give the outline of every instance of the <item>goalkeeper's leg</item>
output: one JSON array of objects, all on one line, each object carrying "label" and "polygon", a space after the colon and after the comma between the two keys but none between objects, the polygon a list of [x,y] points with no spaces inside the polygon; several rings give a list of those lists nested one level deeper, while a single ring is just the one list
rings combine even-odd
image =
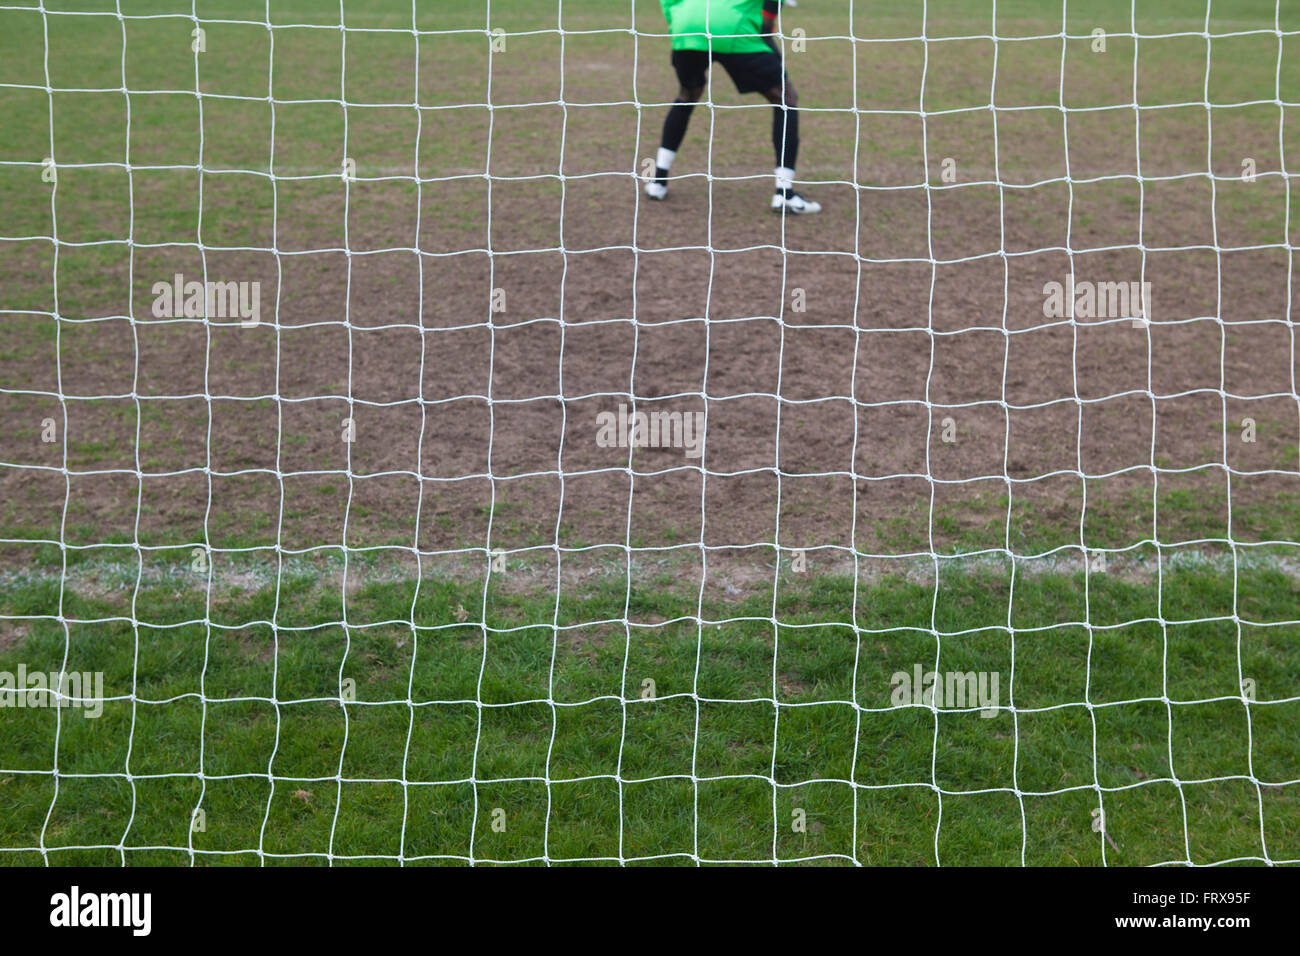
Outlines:
[{"label": "goalkeeper's leg", "polygon": [[778,212],[782,210],[797,214],[819,213],[821,205],[798,194],[793,188],[799,144],[799,117],[797,92],[788,77],[784,77],[782,85],[768,90],[763,94],[774,105],[772,123],[772,137],[775,155],[775,189],[770,207]]},{"label": "goalkeeper's leg", "polygon": [[670,167],[683,140],[693,111],[703,93],[704,87],[683,85],[666,118],[656,159],[655,177],[646,184],[646,193],[649,198],[660,200],[665,198]]},{"label": "goalkeeper's leg", "polygon": [[703,94],[711,61],[708,52],[695,50],[674,50],[671,55],[671,62],[677,77],[680,89],[677,97],[666,118],[656,160],[655,177],[647,183],[645,189],[647,197],[660,201],[666,197],[669,170],[686,132],[692,112]]}]

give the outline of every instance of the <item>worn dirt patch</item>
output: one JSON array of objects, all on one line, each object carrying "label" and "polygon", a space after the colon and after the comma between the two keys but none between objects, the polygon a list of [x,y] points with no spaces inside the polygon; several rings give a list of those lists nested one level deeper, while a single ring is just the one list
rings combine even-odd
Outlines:
[{"label": "worn dirt patch", "polygon": [[[208,276],[262,282],[265,306],[259,327],[152,318],[142,306],[152,279],[200,268],[194,249],[138,249],[134,276],[123,265],[60,286],[63,322],[30,315],[8,318],[0,364],[5,431],[0,437],[0,499],[9,537],[225,547],[454,549],[619,546],[842,546],[882,555],[948,550],[1010,507],[1033,506],[1036,522],[1077,543],[1083,506],[1124,510],[1132,496],[1186,491],[1226,521],[1230,493],[1236,539],[1262,538],[1242,509],[1300,493],[1300,418],[1285,248],[1226,248],[1232,215],[1211,219],[1209,195],[1198,183],[1164,183],[1145,192],[1144,218],[1123,184],[1005,190],[983,185],[905,189],[856,189],[841,180],[808,187],[827,207],[821,217],[788,220],[768,214],[761,166],[717,166],[711,181],[687,163],[665,204],[645,203],[631,174],[609,172],[614,148],[633,130],[625,119],[566,146],[572,177],[493,182],[489,226],[486,182],[470,178],[423,190],[417,231],[411,190],[358,187],[348,204],[349,256],[300,223],[341,221],[342,192],[305,193],[280,238],[282,252],[210,250]],[[1044,316],[1044,285],[1073,273],[1079,282],[1151,282],[1154,323]],[[676,448],[601,447],[598,416],[620,408],[708,417],[701,458]],[[747,135],[763,151],[761,117],[727,117],[728,161]],[[879,176],[905,175],[886,143],[859,156]],[[1022,146],[1024,162],[1050,171],[1059,143],[1044,135],[1039,153]],[[1174,139],[1143,144],[1143,162],[1178,157]],[[1162,542],[1196,537],[1191,527],[1161,527]],[[136,321],[112,293],[135,287]],[[38,280],[42,253],[31,243],[21,253]],[[44,420],[56,422],[60,440],[41,441]],[[1246,418],[1255,421],[1254,442],[1240,440]],[[1156,533],[1135,525],[1128,542]]]}]

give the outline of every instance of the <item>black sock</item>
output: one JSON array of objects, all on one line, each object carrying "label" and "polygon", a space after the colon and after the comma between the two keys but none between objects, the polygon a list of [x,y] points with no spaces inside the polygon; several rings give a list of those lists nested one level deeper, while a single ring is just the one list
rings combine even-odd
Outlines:
[{"label": "black sock", "polygon": [[667,182],[669,171],[662,167],[656,167],[655,172],[655,181],[662,185],[667,185]]},{"label": "black sock", "polygon": [[778,105],[773,110],[772,136],[777,166],[792,169],[796,168],[799,140],[799,113],[797,108]]},{"label": "black sock", "polygon": [[[670,109],[665,121],[660,146],[675,153],[680,147],[685,135],[695,104],[678,100]],[[661,183],[666,183],[668,171],[662,168],[656,168],[656,180]]]}]

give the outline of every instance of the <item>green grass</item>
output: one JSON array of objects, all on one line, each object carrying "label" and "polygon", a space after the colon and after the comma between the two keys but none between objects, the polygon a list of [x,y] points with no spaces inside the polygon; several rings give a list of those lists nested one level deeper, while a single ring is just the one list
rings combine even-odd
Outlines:
[{"label": "green grass", "polygon": [[[1300,850],[1296,777],[1294,689],[1300,679],[1300,631],[1290,621],[1300,592],[1294,579],[1265,564],[1238,570],[1235,625],[1232,582],[1216,570],[1170,565],[1160,585],[1107,575],[1019,574],[957,564],[941,574],[941,587],[892,575],[854,590],[852,579],[782,577],[773,603],[771,586],[733,604],[611,575],[582,590],[548,596],[442,577],[377,579],[346,595],[327,568],[291,568],[275,586],[214,587],[211,600],[185,567],[161,577],[113,562],[62,596],[63,627],[48,618],[26,621],[23,638],[0,654],[0,669],[59,669],[104,672],[106,704],[99,720],[48,709],[8,710],[0,761],[0,846],[44,848],[59,863],[133,862],[221,864],[257,862],[257,855],[406,857],[508,862],[597,858],[767,861],[776,860],[894,864],[1101,864],[1103,838],[1089,828],[1100,790],[1115,848],[1105,847],[1110,865],[1294,858]],[[1005,690],[997,717],[890,704],[891,674],[937,663],[940,670],[1000,672]],[[8,579],[4,614],[54,615],[59,607],[58,578]],[[186,837],[185,819],[202,809],[207,830]],[[1256,702],[1242,701],[1240,677],[1256,680]],[[806,832],[790,829],[795,807],[807,812]],[[495,807],[507,813],[504,833],[490,827]],[[7,863],[40,861],[30,853],[0,856]],[[641,699],[645,680],[655,682],[655,700]],[[58,750],[59,792],[49,773]],[[117,617],[133,606],[136,625]]]}]

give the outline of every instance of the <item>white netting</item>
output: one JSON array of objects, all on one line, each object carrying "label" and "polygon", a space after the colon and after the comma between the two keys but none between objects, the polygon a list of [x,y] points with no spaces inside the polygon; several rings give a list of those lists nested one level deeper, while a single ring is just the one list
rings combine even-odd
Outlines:
[{"label": "white netting", "polygon": [[[762,176],[737,173],[733,168],[715,168],[716,125],[729,110],[760,109],[766,117],[767,105],[739,107],[716,102],[723,79],[718,69],[713,90],[697,108],[685,149],[704,156],[703,172],[673,183],[677,191],[689,188],[709,191],[707,241],[677,248],[710,257],[704,315],[693,319],[674,320],[685,324],[704,320],[704,388],[659,390],[587,390],[577,397],[566,390],[566,337],[573,334],[561,306],[559,314],[542,314],[522,324],[555,330],[561,360],[552,388],[523,398],[497,396],[487,392],[393,401],[354,396],[353,376],[360,363],[354,358],[354,335],[393,332],[419,335],[419,382],[424,383],[445,360],[438,355],[451,335],[467,330],[483,330],[489,384],[497,379],[498,330],[492,301],[466,303],[463,318],[441,328],[429,328],[422,317],[430,294],[426,268],[444,277],[446,262],[471,254],[486,255],[489,269],[488,288],[496,292],[498,270],[523,253],[556,253],[564,264],[560,275],[535,276],[539,283],[557,283],[562,303],[571,260],[593,252],[626,251],[639,263],[649,251],[634,241],[628,246],[570,249],[565,245],[566,225],[574,225],[564,197],[584,180],[614,175],[639,184],[631,232],[636,236],[646,217],[661,212],[640,193],[643,157],[653,156],[661,120],[675,85],[666,63],[668,36],[656,3],[630,1],[607,4],[606,25],[594,28],[585,6],[581,27],[566,26],[565,4],[556,0],[555,27],[514,30],[500,4],[482,3],[482,27],[439,29],[441,12],[436,4],[411,3],[410,23],[357,18],[350,3],[340,2],[337,23],[298,22],[268,0],[262,18],[229,15],[194,0],[186,19],[195,36],[193,85],[190,89],[156,89],[129,82],[128,61],[137,51],[127,43],[131,29],[154,21],[176,21],[178,11],[139,12],[122,0],[111,11],[63,9],[52,3],[0,7],[0,29],[21,17],[39,18],[46,44],[72,20],[121,32],[120,89],[126,123],[125,159],[81,158],[56,139],[61,97],[90,91],[51,77],[49,48],[43,51],[44,75],[27,81],[5,73],[0,93],[43,95],[48,100],[48,156],[5,156],[0,171],[28,177],[28,191],[47,188],[51,230],[43,233],[14,227],[0,218],[0,243],[8,247],[44,245],[52,254],[52,309],[17,307],[0,292],[0,308],[8,320],[46,320],[53,323],[56,389],[15,385],[11,378],[0,388],[0,398],[56,402],[61,412],[53,422],[58,436],[69,435],[69,405],[102,400],[128,401],[135,408],[134,462],[130,468],[69,465],[69,448],[60,438],[61,462],[42,464],[10,453],[0,460],[0,469],[13,481],[21,476],[55,476],[64,488],[57,535],[2,533],[0,543],[14,549],[43,545],[57,549],[63,564],[54,569],[59,581],[55,606],[33,610],[6,603],[0,633],[22,634],[42,624],[62,629],[64,670],[75,671],[84,655],[77,636],[96,626],[129,625],[135,663],[142,654],[142,646],[168,628],[200,628],[204,634],[203,670],[197,691],[154,699],[136,692],[137,665],[131,667],[130,692],[105,695],[104,705],[119,704],[130,709],[124,763],[96,768],[78,758],[75,771],[67,769],[67,723],[80,718],[73,709],[55,707],[52,749],[41,767],[0,758],[0,777],[48,781],[52,788],[37,839],[0,847],[4,852],[37,854],[47,862],[56,850],[102,850],[126,860],[133,851],[177,851],[198,863],[209,857],[255,855],[260,862],[316,856],[332,860],[462,860],[472,862],[585,859],[611,862],[679,857],[687,861],[743,860],[765,862],[800,860],[891,861],[887,849],[874,856],[861,847],[883,812],[871,797],[918,792],[933,799],[935,811],[903,816],[926,834],[935,860],[944,863],[948,815],[957,802],[972,795],[1000,794],[1014,800],[1019,836],[1012,839],[1011,857],[1034,863],[1035,802],[1044,798],[1080,797],[1069,824],[1096,848],[1099,861],[1116,862],[1116,841],[1089,823],[1088,807],[1104,809],[1107,830],[1116,824],[1110,807],[1131,792],[1172,786],[1173,805],[1182,815],[1170,828],[1181,835],[1181,846],[1154,862],[1224,862],[1227,858],[1299,863],[1294,843],[1279,849],[1270,843],[1276,831],[1266,816],[1294,813],[1299,773],[1277,773],[1272,769],[1285,763],[1272,760],[1267,772],[1255,772],[1255,724],[1262,710],[1270,713],[1271,735],[1280,721],[1294,732],[1300,687],[1294,684],[1294,642],[1300,617],[1295,614],[1256,620],[1239,609],[1238,582],[1243,569],[1278,568],[1294,590],[1294,572],[1278,548],[1299,546],[1294,530],[1290,535],[1239,538],[1233,532],[1232,482],[1228,482],[1227,533],[1175,536],[1173,539],[1142,533],[1115,547],[1095,545],[1087,527],[1089,480],[1148,475],[1153,485],[1146,514],[1159,526],[1160,480],[1214,470],[1232,478],[1300,478],[1300,463],[1295,458],[1293,420],[1290,456],[1267,467],[1235,466],[1230,444],[1241,429],[1233,403],[1242,401],[1298,402],[1294,361],[1289,362],[1290,383],[1240,395],[1227,386],[1224,357],[1229,336],[1254,334],[1256,328],[1285,333],[1275,340],[1296,353],[1291,315],[1290,176],[1282,159],[1285,156],[1287,111],[1298,106],[1285,98],[1283,51],[1300,31],[1283,29],[1283,3],[1275,3],[1271,25],[1230,19],[1229,5],[1204,3],[1204,28],[1169,32],[1139,32],[1138,4],[1132,2],[1127,30],[1109,30],[1104,38],[1118,50],[1130,43],[1132,97],[1100,107],[1071,105],[1067,94],[1067,50],[1096,42],[1096,34],[1078,30],[1081,4],[1043,3],[1040,32],[999,33],[1000,7],[995,0],[987,6],[988,32],[934,36],[928,31],[933,3],[921,5],[921,32],[915,35],[872,35],[869,20],[852,0],[841,15],[842,29],[796,35],[803,42],[842,41],[851,50],[848,69],[853,81],[852,103],[847,107],[802,106],[806,141],[817,138],[817,121],[848,117],[852,121],[854,178],[820,174],[815,162],[801,169],[800,189],[831,203],[853,204],[852,241],[835,248],[817,249],[816,233],[804,231],[788,244],[794,223],[782,221],[779,243],[753,242],[748,251],[774,251],[781,256],[780,312],[772,316],[714,317],[708,311],[715,278],[726,265],[718,260],[736,249],[715,244],[715,217],[732,216],[733,210],[718,208],[717,189],[769,180],[769,163],[755,163]],[[1177,390],[1152,385],[1158,358],[1151,339],[1161,321],[1158,303],[1151,320],[1134,329],[1131,315],[1101,317],[1098,326],[1124,327],[1147,354],[1147,378],[1143,389],[1117,385],[1104,395],[1081,390],[1077,370],[1073,381],[1053,381],[1053,397],[1039,401],[1008,400],[1008,376],[1020,375],[1004,356],[999,399],[953,403],[930,396],[938,349],[945,340],[991,332],[1000,336],[1010,357],[1014,340],[1050,327],[1071,329],[1078,349],[1079,326],[1072,314],[1017,328],[1007,317],[1017,293],[1011,289],[1017,261],[1052,252],[1067,259],[1073,277],[1078,254],[1100,251],[1136,253],[1140,258],[1138,281],[1147,281],[1148,257],[1181,251],[1201,251],[1214,256],[1219,302],[1213,312],[1176,321],[1213,325],[1220,367],[1218,387],[1188,386]],[[211,353],[214,331],[239,328],[239,317],[149,316],[149,302],[142,298],[137,257],[165,246],[191,249],[199,257],[203,283],[228,278],[209,267],[209,256],[254,253],[274,259],[274,293],[263,284],[260,329],[275,333],[275,387],[244,395],[223,394],[207,384],[218,370],[204,366],[202,391],[146,394],[137,389],[142,362],[137,338],[130,390],[97,393],[64,391],[62,342],[69,323],[150,322],[203,328]],[[782,468],[783,443],[776,441],[776,462],[770,466],[738,465],[709,455],[708,422],[724,400],[708,390],[713,330],[749,318],[769,318],[779,326],[774,390],[743,388],[727,396],[775,403],[777,435],[781,435],[783,414],[838,399],[852,403],[855,421],[859,415],[888,415],[898,408],[923,409],[927,435],[940,435],[950,416],[960,419],[963,411],[992,411],[1005,423],[1001,469],[964,478],[942,478],[926,444],[923,471],[865,473],[857,468],[864,453],[855,427],[851,447],[843,450],[848,467],[797,472]],[[410,168],[359,164],[343,175],[342,244],[327,242],[309,251],[283,248],[274,227],[270,244],[206,240],[205,186],[216,179],[205,164],[205,112],[215,103],[266,103],[270,119],[270,155],[265,166],[222,168],[217,175],[257,177],[269,186],[271,207],[277,218],[287,202],[286,193],[300,184],[340,178],[338,171],[277,163],[277,111],[305,102],[338,106],[342,110],[342,156],[353,157],[350,110],[380,106],[411,109],[415,124],[415,156]],[[996,631],[1006,637],[1009,668],[1001,674],[1004,697],[988,705],[1009,720],[1010,782],[1008,786],[956,786],[958,778],[938,770],[948,742],[941,743],[940,707],[929,697],[910,703],[932,721],[929,774],[886,782],[863,778],[861,768],[893,744],[865,734],[864,720],[893,712],[887,686],[860,696],[860,664],[881,648],[880,638],[905,632],[932,640],[933,657],[915,661],[941,675],[949,666],[943,644]],[[1064,119],[1104,109],[1129,109],[1136,128],[1143,122],[1143,112],[1199,107],[1209,131],[1205,164],[1198,168],[1152,172],[1143,168],[1152,146],[1135,134],[1136,156],[1115,159],[1116,173],[1072,175],[1069,122],[1061,122],[1064,173],[1016,181],[1005,179],[999,164],[998,124],[994,122],[992,175],[947,181],[939,173],[942,158],[931,154],[929,124],[958,115],[1056,109]],[[702,532],[691,532],[683,543],[640,545],[634,532],[633,493],[629,491],[622,537],[572,545],[563,534],[560,520],[572,484],[607,472],[626,476],[633,491],[640,479],[682,470],[701,479],[698,499],[689,504],[699,512],[699,527],[709,522],[706,491],[711,480],[770,475],[775,483],[774,536],[708,542]],[[1243,644],[1249,633],[1276,632],[1282,664],[1258,701],[1250,691],[1183,696],[1170,692],[1170,673],[1166,666],[1159,692],[1101,702],[1092,701],[1093,642],[1137,625],[1150,625],[1160,632],[1162,660],[1168,661],[1171,627],[1220,625],[1234,631],[1235,663],[1231,665],[1238,687],[1253,676],[1242,666]],[[582,145],[569,135],[571,104],[565,98],[565,69],[573,69],[564,47],[573,40],[632,38],[634,73],[646,59],[662,67],[662,80],[650,91],[633,82],[634,99],[615,98],[599,105],[636,111],[637,140],[628,146],[629,165],[589,174],[566,174],[564,158]],[[1009,502],[1003,520],[1002,545],[956,555],[938,533],[936,494],[993,480],[1004,487],[1008,502],[1022,486],[1047,477],[1077,478],[1083,494],[1076,541],[1052,548],[1019,547]],[[407,547],[348,545],[342,541],[329,548],[284,545],[286,479],[337,478],[347,487],[344,528],[353,514],[360,483],[372,478],[412,479],[420,489],[415,506],[415,540]],[[928,484],[929,498],[924,522],[926,549],[888,551],[865,539],[855,519],[847,530],[846,542],[795,544],[782,534],[788,512],[782,509],[782,490],[801,478],[843,479],[852,488],[849,514],[860,515],[864,501],[887,483],[908,478]],[[342,296],[343,320],[296,323],[294,331],[334,326],[347,332],[347,382],[330,394],[287,396],[280,392],[282,271],[298,265],[291,260],[334,253],[345,263],[345,276],[335,293]],[[817,326],[821,329],[846,331],[853,339],[853,371],[849,396],[793,397],[782,390],[788,338],[800,323],[788,309],[792,289],[786,279],[792,260],[820,256],[848,264],[854,275],[853,292],[840,302],[840,319]],[[353,248],[351,193],[358,183],[389,182],[410,185],[416,242],[408,245],[385,244],[378,252],[410,254],[416,263],[415,314],[411,321],[371,324],[354,315],[353,262],[377,253]],[[1119,398],[1137,398],[1149,404],[1152,423],[1159,421],[1161,402],[1199,396],[1216,400],[1220,409],[1222,449],[1210,449],[1199,463],[1188,466],[1166,464],[1158,452],[1154,425],[1142,463],[1098,472],[1085,466],[1085,417],[1091,408]],[[143,711],[194,705],[200,712],[200,740],[218,708],[265,704],[274,716],[274,745],[264,772],[231,773],[211,766],[212,745],[200,746],[192,764],[170,771],[141,771],[131,761],[139,744],[136,720]],[[670,465],[644,464],[631,447],[619,467],[565,467],[570,433],[576,430],[570,409],[573,401],[603,402],[606,409],[624,402],[634,410],[641,403],[673,398],[684,415],[699,407],[705,413],[702,454]],[[284,422],[294,406],[339,399],[352,420],[368,411],[400,408],[414,411],[419,430],[414,439],[415,467],[388,468],[379,472],[353,469],[353,442],[345,440],[346,465],[339,469],[298,469],[282,465],[281,456],[295,429]],[[1281,241],[1220,242],[1217,191],[1240,177],[1216,171],[1214,113],[1257,108],[1276,109],[1278,166],[1252,170],[1261,184],[1279,182],[1278,207],[1270,211],[1282,221]],[[531,580],[551,597],[550,654],[524,664],[548,672],[544,694],[500,703],[483,691],[498,664],[491,660],[495,640],[504,644],[528,629],[493,621],[494,572],[485,569],[502,556],[510,563],[553,560],[553,579],[538,574]],[[1180,772],[1176,758],[1175,710],[1213,704],[1240,704],[1249,766],[1244,772]],[[1067,710],[1081,710],[1091,727],[1091,778],[1066,775],[1052,786],[1023,785],[1022,722]],[[708,631],[755,622],[771,629],[770,690],[763,694],[716,695],[699,690]],[[1102,772],[1098,737],[1121,733],[1114,725],[1098,726],[1106,711],[1147,704],[1163,709],[1169,772],[1121,785]],[[1041,632],[1076,627],[1087,636],[1083,695],[1055,705],[1016,705],[1016,672]],[[208,516],[212,512],[214,478],[271,477],[279,486],[280,500],[272,506],[275,546],[212,547]],[[701,714],[716,705],[769,707],[770,737],[766,772],[711,773],[697,766],[705,734]],[[192,170],[199,175],[198,220],[194,242],[143,242],[134,237],[137,178],[160,170]],[[79,214],[63,204],[61,181],[79,169],[122,169],[131,215],[127,235],[107,239],[66,239],[59,225]],[[116,247],[127,257],[127,274],[135,281],[125,313],[71,317],[60,308],[60,289],[69,284],[59,260],[95,247]],[[191,94],[197,105],[197,164],[161,164],[132,160],[132,116],[143,97]],[[922,398],[861,399],[860,370],[867,336],[879,332],[916,333],[929,339],[929,370]],[[555,400],[564,446],[551,448],[555,467],[505,475],[494,471],[495,415],[539,399]],[[800,631],[851,634],[852,640],[851,695],[794,700],[801,689],[785,687],[788,677],[777,665],[786,640],[797,642]],[[349,73],[357,68],[346,52],[359,37],[410,37],[418,80],[409,100],[387,103],[349,101],[345,96]],[[690,770],[637,776],[624,767],[630,723],[638,718],[637,710],[669,703],[686,703],[694,717],[689,726]],[[370,553],[401,551],[415,564],[409,616],[359,624],[348,620],[350,566]],[[485,720],[496,721],[496,712],[544,706],[550,714],[543,772],[500,778],[480,773]],[[1228,325],[1223,319],[1223,255],[1274,250],[1285,256],[1285,310]],[[558,185],[558,245],[498,251],[492,247],[494,191],[532,183]],[[203,539],[142,543],[140,528],[145,479],[198,475],[208,486]],[[137,483],[134,532],[130,540],[79,543],[68,533],[74,481],[123,476]],[[278,60],[277,39],[290,30],[338,33],[343,57],[342,88],[321,88],[309,100],[274,95],[273,79],[287,67]],[[153,408],[201,400],[207,407],[206,459],[181,470],[156,470],[141,456],[141,420]],[[346,679],[355,638],[361,631],[406,627],[413,648],[407,666],[405,696],[357,701]],[[952,256],[936,246],[935,201],[942,193],[987,186],[997,191],[997,220],[1001,225],[1000,249]],[[621,693],[596,694],[573,701],[555,693],[556,658],[569,643],[599,627],[621,632]],[[276,684],[282,642],[325,627],[338,627],[344,639],[336,696],[305,698],[282,695]],[[213,402],[273,402],[277,417],[275,467],[214,466],[214,453],[221,451],[221,438],[215,433]],[[1184,40],[1204,44],[1204,94],[1198,101],[1139,106],[1139,74],[1146,43]],[[1020,412],[1071,408],[1075,417],[1073,465],[1023,479],[1009,458],[1012,415]],[[1158,183],[1204,182],[1209,187],[1212,243],[1161,245],[1147,242],[1143,219],[1151,212],[1148,190]],[[1064,616],[1049,626],[1024,626],[1013,619],[1012,607],[1025,561],[1077,570],[1087,555],[1081,614]],[[559,110],[559,172],[542,160],[532,175],[494,173],[493,130],[501,115]],[[936,322],[935,295],[941,269],[968,263],[996,263],[1003,272],[1002,312],[975,320],[965,328],[948,329]],[[1211,101],[1211,48],[1248,37],[1276,42],[1272,96],[1227,104]],[[949,629],[940,612],[949,562],[1010,568],[1005,622],[971,622]],[[906,185],[890,185],[855,176],[867,160],[861,155],[865,125],[879,118],[919,120],[924,178]],[[709,825],[701,835],[701,818],[717,812],[706,807],[717,792],[709,787],[733,781],[771,788],[770,838],[762,853],[731,849],[718,832],[726,823]],[[281,722],[285,711],[305,704],[339,704],[343,708],[337,767],[330,774],[299,775],[276,770],[286,744],[301,746],[293,728]],[[1130,181],[1137,188],[1138,241],[1075,246],[1075,189]],[[634,571],[637,562],[652,564],[689,551],[700,568],[693,613],[647,623],[634,611]],[[1019,44],[1057,42],[1061,51],[1056,100],[1030,106],[995,106],[1000,52]],[[150,562],[198,550],[195,560],[207,580],[203,614],[164,623],[137,612],[137,597],[150,585]],[[552,773],[558,728],[566,712],[610,704],[619,710],[615,766],[611,771],[593,755],[588,773]],[[969,85],[989,84],[987,105],[954,109],[926,109],[934,67],[932,50],[962,43],[987,42],[993,46],[993,75],[969,79]],[[563,601],[570,583],[561,566],[567,558],[578,562],[606,549],[623,556],[626,578],[622,616],[575,620]],[[477,650],[482,654],[473,697],[429,697],[416,686],[418,648],[423,644],[452,639],[466,628],[465,617],[480,634]],[[486,467],[458,470],[454,475],[433,472],[425,465],[431,455],[425,444],[445,420],[442,408],[468,398],[483,401],[488,418]],[[74,559],[81,550],[111,549],[134,570],[125,584],[130,595],[129,612],[88,619],[66,611],[73,580],[78,579]],[[339,617],[322,611],[319,618],[287,624],[278,619],[285,569],[321,550],[340,552]],[[572,854],[552,847],[554,822],[561,787],[568,802],[576,785],[615,795],[612,828],[618,837],[611,850]],[[208,692],[208,662],[216,652],[214,642],[261,628],[271,635],[272,693]],[[560,52],[559,98],[503,102],[494,98],[494,80],[502,70],[519,70],[494,44],[557,37]],[[532,478],[556,480],[559,502],[555,521],[540,544],[500,546],[498,529],[502,482]],[[491,487],[484,537],[471,546],[422,547],[422,528],[428,528],[437,514],[425,516],[429,494],[450,493],[468,480],[479,480]],[[641,684],[650,674],[632,669],[633,646],[681,624],[697,632],[693,686],[662,694],[655,701],[641,699]],[[419,746],[414,729],[427,716],[446,708],[469,707],[476,717],[463,727],[463,746],[470,755],[469,772],[422,780],[407,773]],[[873,325],[874,304],[864,296],[864,273],[873,266],[906,265],[929,269],[928,314],[916,314],[915,321],[887,328]],[[795,780],[778,767],[784,722],[832,712],[848,718],[808,731],[808,740],[825,743],[836,728],[853,736],[846,749],[847,773],[819,773]],[[251,55],[243,65],[268,79],[266,95],[197,92],[202,87],[209,50],[234,30],[265,30],[269,58],[260,66]],[[223,560],[261,556],[273,567],[271,612],[231,622],[211,614],[214,579]],[[781,598],[792,557],[806,562],[811,555],[824,566],[852,576],[851,606],[822,606],[815,624],[782,618]],[[751,561],[752,577],[762,578],[774,587],[769,615],[718,614],[705,588],[713,567],[733,568],[734,551],[766,545],[779,558],[765,563]],[[1068,196],[1064,244],[1015,249],[1007,240],[1008,195],[1063,185]],[[870,228],[886,232],[897,225],[871,226],[876,200],[899,191],[919,191],[924,195],[926,255],[881,256],[863,249],[863,237]],[[117,839],[64,843],[62,821],[70,794],[84,781],[121,783],[129,794],[125,818],[116,818]],[[881,108],[863,97],[859,73],[866,70],[876,50],[897,45],[915,46],[923,59],[916,109]],[[375,741],[357,741],[352,725],[359,709],[404,707],[409,716],[405,734],[387,742],[401,753],[401,774],[356,776],[347,772],[348,751]],[[1209,823],[1196,812],[1214,814],[1206,803],[1188,809],[1187,788],[1244,787],[1245,798],[1236,808],[1258,830],[1258,852],[1217,852],[1196,842]],[[421,157],[429,140],[447,133],[439,126],[444,112],[481,108],[486,119],[484,172],[431,171]],[[785,843],[790,828],[789,794],[813,786],[836,787],[849,795],[821,815],[843,814],[848,843],[838,849],[819,845],[810,850]],[[1156,614],[1101,623],[1093,610],[1091,580],[1107,566],[1148,555],[1135,579],[1159,595]],[[1188,563],[1217,570],[1231,584],[1230,610],[1165,616],[1166,577],[1174,571],[1169,548],[1182,549]],[[461,249],[431,251],[419,242],[429,217],[457,217],[455,197],[443,204],[440,197],[480,181],[486,190],[486,247],[468,240]],[[680,783],[688,792],[685,844],[645,853],[642,843],[630,846],[630,832],[646,825],[674,828],[669,811],[660,822],[640,803],[633,806],[629,790],[654,783]],[[910,621],[868,623],[869,590],[883,566],[925,583],[929,588],[928,626],[914,626]],[[420,600],[429,573],[463,559],[484,567],[480,607],[442,609],[462,615],[432,620]],[[413,846],[413,835],[438,815],[423,803],[428,791],[456,788],[472,800],[465,851],[429,850],[427,840]],[[364,815],[344,797],[360,786],[392,787],[400,828],[389,850],[355,850],[354,831]],[[538,787],[539,848],[502,856],[492,847],[494,814],[513,825],[531,812],[496,795],[502,783]],[[197,798],[179,799],[169,810],[182,820],[201,810],[202,828],[189,827],[186,841],[137,835],[157,833],[146,818],[163,812],[156,805],[144,810],[137,789],[167,781],[189,781],[197,785]],[[446,40],[480,43],[473,67],[486,75],[485,83],[471,82],[459,61],[449,65],[436,86],[444,95],[437,103],[424,100],[428,49]],[[289,852],[273,839],[285,805],[305,812],[324,806],[331,790],[332,811],[315,847]],[[215,813],[257,815],[256,840],[220,846],[204,839]],[[632,315],[605,314],[585,324],[632,329],[632,365],[637,366],[637,335],[673,322],[643,322],[633,282]],[[234,782],[266,783],[265,796],[250,806],[231,801],[212,811],[211,793]],[[785,38],[789,47],[792,14],[806,12],[811,22],[826,23],[825,0],[808,0],[798,11],[786,11]],[[970,701],[941,708],[953,714],[973,715],[984,708]],[[980,857],[979,825],[964,821],[962,830]],[[172,279],[170,275],[147,276],[143,288]],[[75,736],[78,745],[97,746],[93,737]],[[90,815],[98,810],[93,800],[80,809]],[[43,170],[53,170],[53,182],[38,179]],[[637,386],[647,384],[652,375],[636,375]],[[764,141],[753,144],[764,158],[768,148]],[[475,93],[459,96],[460,83]],[[14,699],[20,691],[0,688]]]}]

